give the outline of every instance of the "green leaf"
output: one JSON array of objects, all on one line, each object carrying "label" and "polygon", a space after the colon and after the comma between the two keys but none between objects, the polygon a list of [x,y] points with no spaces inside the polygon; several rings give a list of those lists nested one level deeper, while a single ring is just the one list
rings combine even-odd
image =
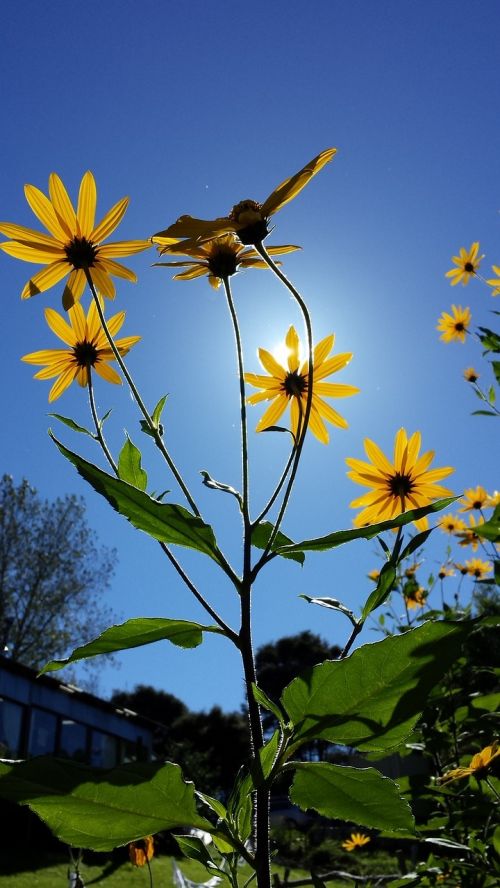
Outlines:
[{"label": "green leaf", "polygon": [[358,768],[326,763],[302,763],[292,763],[296,771],[290,794],[290,800],[304,810],[313,809],[325,817],[350,821],[363,826],[387,830],[406,830],[414,833],[414,821],[409,804],[402,798],[398,785],[373,768]]},{"label": "green leaf", "polygon": [[142,491],[146,491],[148,475],[141,467],[141,452],[133,443],[127,435],[126,440],[119,455],[118,464],[118,474],[120,479],[137,488]]},{"label": "green leaf", "polygon": [[219,482],[212,478],[206,470],[199,471],[202,476],[202,482],[206,487],[223,492],[229,493],[235,497],[241,505],[241,496],[237,490],[231,486]]},{"label": "green leaf", "polygon": [[99,421],[99,426],[102,431],[102,427],[103,429],[104,424],[111,414],[113,409],[109,409],[103,416]]},{"label": "green leaf", "polygon": [[[271,547],[271,551],[302,564],[304,563],[305,559],[304,553],[300,551],[300,547],[293,543],[293,541],[279,531]],[[252,532],[252,545],[260,549],[266,548],[274,528],[273,524],[269,522],[262,522],[254,528]],[[288,547],[286,552],[278,551],[284,546]]]},{"label": "green leaf", "polygon": [[492,361],[491,363],[496,380],[499,385],[500,385],[500,361]]},{"label": "green leaf", "polygon": [[458,499],[457,497],[449,497],[435,502],[425,507],[406,512],[394,519],[365,527],[342,531],[337,531],[322,537],[303,541],[295,544],[277,547],[278,554],[285,556],[296,552],[309,551],[321,551],[331,549],[356,539],[370,539],[385,531],[400,527],[426,516],[431,513],[446,509]]},{"label": "green leaf", "polygon": [[471,415],[475,415],[490,416],[494,417],[498,415],[497,414],[491,411],[483,410],[472,411]]},{"label": "green leaf", "polygon": [[73,430],[73,431],[85,434],[95,439],[95,435],[89,430],[82,426],[78,425],[75,421],[70,418],[61,415],[57,413],[49,413],[48,415],[57,419],[64,424]]},{"label": "green leaf", "polygon": [[488,521],[482,524],[478,524],[474,529],[478,536],[482,537],[494,543],[500,541],[500,505],[498,505],[490,517]]},{"label": "green leaf", "polygon": [[175,840],[179,846],[180,849],[186,858],[194,860],[200,863],[208,869],[218,869],[209,851],[201,839],[197,836],[185,835],[174,835]]},{"label": "green leaf", "polygon": [[489,404],[493,406],[495,404],[496,398],[496,394],[495,389],[493,385],[491,385],[488,392],[488,400]]},{"label": "green leaf", "polygon": [[375,590],[369,596],[363,608],[361,619],[364,622],[371,613],[378,607],[385,602],[393,590],[397,575],[394,565],[387,563],[382,566]]},{"label": "green leaf", "polygon": [[399,558],[398,563],[402,561],[424,545],[429,536],[435,528],[430,528],[417,534],[412,538],[404,549]]},{"label": "green leaf", "polygon": [[321,739],[354,747],[362,751],[383,751],[397,747],[410,733],[427,701],[427,696],[461,652],[465,641],[476,625],[475,621],[461,622],[426,622],[420,627],[360,648],[344,660],[323,662],[295,679],[284,690],[281,701],[294,726],[290,751],[313,739]]},{"label": "green leaf", "polygon": [[252,682],[252,691],[254,698],[259,705],[273,714],[280,724],[284,724],[284,717],[283,713],[277,704],[273,702],[261,688],[256,684]]},{"label": "green leaf", "polygon": [[184,781],[180,767],[171,763],[131,763],[109,770],[91,768],[76,762],[44,756],[13,764],[0,763],[0,797],[22,805],[28,805],[47,825],[60,840],[72,846],[105,851],[160,831],[180,826],[194,827],[213,832],[213,826],[196,811],[193,783]]},{"label": "green leaf", "polygon": [[122,480],[111,476],[68,449],[49,431],[50,436],[64,456],[75,465],[80,475],[99,493],[107,499],[114,509],[125,517],[134,527],[145,532],[153,538],[162,542],[180,545],[194,549],[208,555],[219,564],[215,538],[212,528],[180,505],[159,503],[144,492]]},{"label": "green leaf", "polygon": [[301,594],[297,597],[304,599],[309,603],[317,605],[340,612],[347,616],[353,625],[356,625],[357,623],[354,613],[341,602],[336,599],[328,597],[312,597],[305,594]]},{"label": "green leaf", "polygon": [[496,352],[500,352],[500,336],[495,332],[485,327],[480,326],[478,329],[481,331],[479,338],[485,348],[485,353],[491,351]]},{"label": "green leaf", "polygon": [[166,401],[167,401],[168,395],[163,395],[159,400],[154,409],[151,417],[154,425],[159,429],[160,425],[160,421]]},{"label": "green leaf", "polygon": [[92,641],[75,649],[69,657],[65,659],[51,661],[44,666],[40,674],[58,670],[73,662],[103,654],[107,654],[150,644],[158,641],[167,640],[176,645],[183,648],[193,648],[198,646],[203,640],[202,632],[222,633],[218,626],[207,626],[193,622],[160,618],[135,618],[109,628]]}]

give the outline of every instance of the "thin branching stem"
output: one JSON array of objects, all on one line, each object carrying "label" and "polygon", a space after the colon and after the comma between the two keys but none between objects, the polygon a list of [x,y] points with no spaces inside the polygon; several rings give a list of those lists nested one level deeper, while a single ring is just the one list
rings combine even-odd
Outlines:
[{"label": "thin branching stem", "polygon": [[242,462],[242,511],[246,530],[249,525],[249,471],[248,448],[247,417],[246,408],[243,351],[239,325],[231,290],[230,282],[228,277],[222,278],[228,307],[230,313],[234,334],[237,358],[239,382],[241,428]]},{"label": "thin branching stem", "polygon": [[92,375],[91,367],[87,365],[88,389],[90,408],[96,432],[96,437],[107,460],[114,473],[118,476],[118,468],[106,443],[102,430],[102,426],[97,415],[93,390]]}]

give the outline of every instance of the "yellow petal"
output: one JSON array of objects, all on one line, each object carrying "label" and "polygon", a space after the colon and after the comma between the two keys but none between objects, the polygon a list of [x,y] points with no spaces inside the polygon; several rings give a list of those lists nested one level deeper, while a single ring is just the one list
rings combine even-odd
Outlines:
[{"label": "yellow petal", "polygon": [[332,159],[338,149],[332,148],[322,152],[312,160],[296,174],[279,185],[266,200],[262,206],[261,211],[264,216],[269,216],[276,212],[297,195],[301,191],[314,175],[318,172]]},{"label": "yellow petal", "polygon": [[318,381],[344,368],[349,363],[352,358],[352,353],[343,353],[332,357],[325,361],[315,370],[314,379]]},{"label": "yellow petal", "polygon": [[24,355],[21,359],[23,362],[35,365],[43,365],[63,362],[67,363],[68,359],[72,356],[73,352],[59,349],[53,349],[51,350],[41,350]]},{"label": "yellow petal", "polygon": [[74,269],[70,274],[63,293],[63,306],[67,310],[77,302],[79,301],[85,289],[86,283],[86,277],[84,271],[81,269]]},{"label": "yellow petal", "polygon": [[316,394],[330,397],[341,398],[350,396],[359,393],[360,389],[354,386],[346,384],[324,383],[322,382],[314,383],[314,390]]},{"label": "yellow petal", "polygon": [[72,347],[76,344],[77,340],[74,329],[70,326],[58,312],[50,308],[46,308],[44,313],[46,321],[49,327],[55,335],[68,345]]},{"label": "yellow petal", "polygon": [[90,240],[94,243],[100,243],[113,232],[120,222],[127,208],[130,199],[126,197],[116,203],[108,212],[99,224],[95,227],[90,236]]},{"label": "yellow petal", "polygon": [[4,252],[13,257],[26,261],[41,264],[51,263],[56,260],[66,258],[64,251],[59,246],[55,246],[54,249],[47,249],[34,248],[25,244],[15,241],[6,241],[0,243],[0,247]]},{"label": "yellow petal", "polygon": [[80,303],[75,303],[68,313],[71,324],[74,332],[75,342],[81,342],[88,341],[87,324],[85,313]]},{"label": "yellow petal", "polygon": [[119,263],[108,258],[101,259],[101,249],[99,252],[99,263],[105,270],[108,274],[137,283],[137,275],[131,270]]},{"label": "yellow petal", "polygon": [[27,202],[34,213],[41,222],[56,239],[62,245],[68,241],[67,231],[63,227],[51,203],[44,193],[33,185],[27,184],[24,189]]},{"label": "yellow petal", "polygon": [[35,374],[33,378],[43,380],[51,379],[59,375],[71,366],[73,368],[76,366],[71,355],[47,365],[46,367]]},{"label": "yellow petal", "polygon": [[288,359],[288,367],[290,372],[293,372],[297,370],[299,366],[299,338],[295,328],[291,325],[287,333],[285,342],[289,350]]},{"label": "yellow petal", "polygon": [[116,294],[116,289],[114,283],[111,278],[98,263],[89,270],[94,283],[97,288],[102,294],[104,296],[110,299],[114,299]]},{"label": "yellow petal", "polygon": [[196,263],[196,264],[189,268],[185,271],[174,275],[173,280],[189,280],[197,278],[209,274],[208,266],[200,263]]},{"label": "yellow petal", "polygon": [[79,192],[77,213],[79,225],[82,236],[89,239],[94,227],[97,196],[95,179],[91,172],[87,171],[84,175],[81,182]]},{"label": "yellow petal", "polygon": [[20,242],[35,249],[41,249],[45,248],[57,250],[61,250],[62,246],[60,242],[51,237],[33,229],[11,223],[0,223],[0,232],[8,237]]},{"label": "yellow petal", "polygon": [[318,412],[313,405],[309,417],[309,428],[317,439],[322,443],[327,444],[329,441],[329,434]]},{"label": "yellow petal", "polygon": [[77,221],[75,211],[66,189],[61,179],[56,173],[52,173],[49,178],[49,193],[52,204],[62,227],[66,232],[69,239],[76,235],[81,234]]},{"label": "yellow petal", "polygon": [[286,371],[266,349],[259,348],[258,352],[260,360],[265,369],[274,377],[279,380],[285,380],[286,376]]},{"label": "yellow petal", "polygon": [[152,246],[149,241],[139,240],[131,240],[129,241],[116,242],[99,247],[98,256],[106,259],[116,257],[124,257],[144,251]]},{"label": "yellow petal", "polygon": [[288,399],[286,395],[279,395],[267,409],[256,426],[256,431],[258,432],[262,431],[276,423],[282,415],[286,408],[288,403]]},{"label": "yellow petal", "polygon": [[35,274],[26,284],[21,294],[21,299],[26,299],[45,291],[57,283],[68,274],[70,267],[66,260],[58,260]]},{"label": "yellow petal", "polygon": [[227,217],[221,217],[214,220],[204,220],[195,218],[188,215],[183,215],[174,223],[166,229],[153,234],[153,238],[170,238],[174,239],[185,238],[210,238],[219,234],[231,232],[235,232],[235,224]]},{"label": "yellow petal", "polygon": [[94,366],[95,371],[99,374],[102,378],[111,383],[118,384],[122,384],[122,380],[118,373],[115,369],[105,362],[98,360]]},{"label": "yellow petal", "polygon": [[52,402],[61,396],[65,389],[67,389],[76,376],[78,368],[75,366],[68,369],[61,374],[52,387],[49,393],[49,402]]},{"label": "yellow petal", "polygon": [[244,376],[246,382],[258,388],[273,389],[279,391],[281,390],[281,385],[275,378],[258,374],[250,373],[245,373]]},{"label": "yellow petal", "polygon": [[331,334],[319,342],[314,349],[314,369],[318,368],[326,359],[333,348],[335,339],[335,334]]},{"label": "yellow petal", "polygon": [[348,428],[348,424],[346,420],[328,404],[320,398],[313,396],[313,406],[320,416],[336,426],[344,429]]}]

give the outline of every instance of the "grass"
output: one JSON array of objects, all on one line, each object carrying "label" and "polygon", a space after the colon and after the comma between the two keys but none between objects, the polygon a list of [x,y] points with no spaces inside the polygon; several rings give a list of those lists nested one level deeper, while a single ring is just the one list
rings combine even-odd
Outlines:
[{"label": "grass", "polygon": [[[0,888],[59,888],[68,888],[68,863],[61,860],[61,856],[30,857],[22,853],[18,855],[7,855],[3,850],[0,857]],[[149,888],[149,877],[147,867],[137,868],[130,863],[108,859],[102,863],[85,864],[85,854],[80,871],[86,887],[95,886],[106,888]],[[154,888],[173,888],[172,869],[172,857],[161,856],[153,859],[151,866]],[[185,876],[195,881],[203,882],[209,878],[205,869],[194,861],[182,860],[179,864]],[[306,873],[299,869],[290,871],[289,879],[305,877]],[[347,882],[328,882],[329,888],[346,888]],[[241,868],[242,882],[250,875],[250,869],[246,866]],[[275,866],[274,870],[282,874],[284,869]],[[224,881],[221,888],[230,884]]]}]

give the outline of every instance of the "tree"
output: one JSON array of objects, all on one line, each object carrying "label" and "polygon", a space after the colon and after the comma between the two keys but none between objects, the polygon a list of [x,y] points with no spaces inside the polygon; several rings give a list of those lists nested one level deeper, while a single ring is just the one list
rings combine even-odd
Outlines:
[{"label": "tree", "polygon": [[84,501],[73,495],[67,495],[52,502],[42,499],[25,478],[16,486],[11,476],[5,474],[0,481],[0,645],[5,655],[36,669],[41,668],[48,660],[66,655],[69,650],[86,641],[107,626],[112,618],[109,610],[103,603],[103,595],[109,586],[116,558],[115,551],[99,545],[96,536],[86,521]]},{"label": "tree", "polygon": [[283,690],[296,676],[317,664],[327,659],[338,659],[342,649],[335,645],[331,645],[319,636],[309,631],[304,631],[295,635],[283,637],[274,642],[263,645],[257,651],[255,660],[259,686],[273,699],[277,702]]}]

